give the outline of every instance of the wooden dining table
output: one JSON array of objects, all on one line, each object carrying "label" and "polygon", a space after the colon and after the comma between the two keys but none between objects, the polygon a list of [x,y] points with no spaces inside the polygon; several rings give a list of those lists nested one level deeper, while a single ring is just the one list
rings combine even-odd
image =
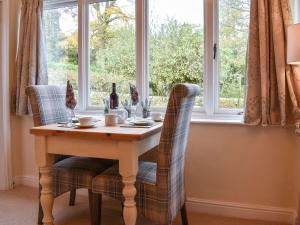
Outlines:
[{"label": "wooden dining table", "polygon": [[118,126],[114,127],[108,127],[101,121],[96,123],[96,127],[87,129],[69,128],[63,127],[59,124],[55,124],[31,128],[30,133],[35,136],[35,147],[36,159],[40,173],[41,195],[40,199],[44,215],[43,221],[44,225],[54,225],[54,220],[52,212],[54,199],[53,195],[52,176],[52,167],[55,154],[72,156],[76,156],[100,158],[119,160],[119,173],[121,174],[124,187],[122,192],[125,199],[123,213],[124,221],[126,225],[136,225],[137,211],[135,199],[136,193],[135,182],[138,169],[138,160],[139,156],[153,148],[159,144],[160,135],[162,127],[162,123],[158,123],[149,128],[131,128]]}]

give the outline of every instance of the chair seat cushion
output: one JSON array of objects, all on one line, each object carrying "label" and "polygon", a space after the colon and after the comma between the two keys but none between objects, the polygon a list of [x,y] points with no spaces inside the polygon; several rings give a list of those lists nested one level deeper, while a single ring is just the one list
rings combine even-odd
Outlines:
[{"label": "chair seat cushion", "polygon": [[[136,204],[139,214],[151,219],[153,222],[162,221],[169,221],[168,214],[168,204],[169,206],[168,196],[167,192],[158,188],[156,184],[157,180],[156,175],[157,165],[156,163],[146,162],[141,161],[139,164],[139,168],[135,185],[137,192],[135,200],[136,200]],[[118,164],[116,164],[103,172],[103,173],[95,177],[93,181],[92,189],[94,193],[98,193],[105,194],[111,197],[119,200],[123,202],[124,198],[122,194],[123,187],[124,187],[121,176],[119,172]]]},{"label": "chair seat cushion", "polygon": [[113,160],[102,159],[83,157],[69,157],[58,162],[54,164],[53,174],[54,182],[53,181],[54,187],[54,195],[57,196],[74,189],[84,188],[91,189],[92,185],[92,179],[97,175],[98,175],[117,162]]},{"label": "chair seat cushion", "polygon": [[[103,193],[123,201],[122,190],[124,186],[121,175],[119,173],[119,164],[115,164],[93,179],[93,183],[92,188],[94,193]],[[147,188],[155,187],[156,181],[156,176],[157,164],[150,162],[144,162],[139,162],[139,167],[137,176],[136,181],[137,195],[140,195],[142,191],[146,191]]]}]

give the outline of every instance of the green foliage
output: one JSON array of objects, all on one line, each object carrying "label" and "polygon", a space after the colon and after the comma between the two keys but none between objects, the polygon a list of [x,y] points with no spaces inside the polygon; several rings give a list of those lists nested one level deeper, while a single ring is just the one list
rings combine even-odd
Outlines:
[{"label": "green foliage", "polygon": [[244,93],[245,68],[247,46],[250,3],[249,0],[240,0],[236,1],[230,0],[222,0],[220,3],[220,52],[220,83],[219,90],[220,99],[219,103],[221,107],[228,107],[228,103],[224,102],[224,98],[230,99],[236,106],[232,108],[242,108]]},{"label": "green foliage", "polygon": [[150,71],[151,77],[150,86],[152,91],[152,95],[159,96],[168,96],[172,87],[177,83],[188,82],[188,83],[203,84],[203,61],[204,57],[203,44],[203,31],[202,27],[198,27],[190,24],[181,24],[174,19],[169,19],[166,23],[161,25],[156,31],[150,34]]},{"label": "green foliage", "polygon": [[[111,83],[117,83],[121,102],[128,98],[128,83],[135,83],[136,70],[135,59],[135,35],[134,18],[116,5],[116,1],[90,4],[90,10],[93,18],[90,22],[90,84],[92,105],[99,105],[111,90]],[[204,60],[204,28],[193,24],[181,23],[174,18],[169,18],[165,23],[155,27],[149,32],[150,54],[150,94],[152,98],[152,105],[162,105],[166,103],[170,91],[174,84],[185,82],[198,84],[203,88]],[[245,58],[247,46],[249,7],[249,0],[220,0],[220,27],[219,54],[220,58],[219,103],[221,107],[239,108],[243,106],[245,67]],[[52,13],[45,13],[45,22],[47,39],[49,66],[49,72],[54,80],[62,81],[69,78],[77,91],[78,51],[78,34],[74,31],[69,37],[60,30],[59,21],[62,14],[59,10]],[[197,100],[198,105],[202,105],[204,99],[200,96]]]},{"label": "green foliage", "polygon": [[150,99],[149,101],[148,98],[146,98],[144,102],[142,99],[141,103],[142,109],[144,112],[150,112],[152,100]]}]

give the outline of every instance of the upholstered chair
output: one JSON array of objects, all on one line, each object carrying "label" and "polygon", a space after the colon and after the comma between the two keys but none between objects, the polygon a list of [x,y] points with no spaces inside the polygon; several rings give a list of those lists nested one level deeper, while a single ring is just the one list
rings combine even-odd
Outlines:
[{"label": "upholstered chair", "polygon": [[[58,155],[54,155],[53,176],[53,181],[54,198],[62,194],[70,191],[70,200],[69,205],[74,205],[75,201],[76,189],[85,188],[89,190],[90,212],[92,212],[92,193],[91,191],[92,179],[106,169],[113,165],[114,161],[108,160],[83,157],[74,157]],[[65,87],[50,85],[37,85],[33,86],[27,87],[26,92],[30,99],[34,122],[34,126],[42,126],[44,125],[68,121],[69,115],[68,111],[65,105],[66,89]],[[40,202],[39,204],[38,224],[42,224],[43,213]],[[91,221],[95,220],[95,218],[91,217]],[[94,214],[93,216],[102,216],[100,215]]]},{"label": "upholstered chair", "polygon": [[[188,225],[185,203],[186,197],[185,197],[184,174],[186,145],[187,145],[190,123],[193,107],[195,102],[195,98],[199,93],[199,86],[190,84],[178,84],[173,89],[170,96],[164,121],[160,141],[158,148],[158,156],[157,163],[146,162],[142,161],[139,162],[139,168],[135,185],[137,190],[136,200],[138,212],[156,224],[163,225],[170,225],[180,210],[181,212],[182,221],[184,225]],[[106,170],[100,175],[96,176],[93,180],[92,190],[95,195],[100,194],[104,194],[117,199],[123,202],[122,190],[123,188],[122,178],[119,172],[118,164],[115,165]]]}]

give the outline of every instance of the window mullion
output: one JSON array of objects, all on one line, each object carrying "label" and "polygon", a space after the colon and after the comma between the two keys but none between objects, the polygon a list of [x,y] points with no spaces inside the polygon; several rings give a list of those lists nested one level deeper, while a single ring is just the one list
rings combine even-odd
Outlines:
[{"label": "window mullion", "polygon": [[299,23],[300,21],[300,2],[299,1],[295,1],[294,4],[295,18],[295,23]]},{"label": "window mullion", "polygon": [[142,99],[149,96],[149,75],[148,68],[149,60],[148,53],[149,55],[148,46],[148,35],[149,31],[148,26],[149,28],[148,19],[148,0],[136,0],[136,56],[136,83],[140,93]]},{"label": "window mullion", "polygon": [[78,77],[78,81],[79,88],[78,86],[79,94],[79,105],[81,110],[83,110],[87,109],[89,98],[89,76],[88,78],[89,70],[89,37],[88,39],[89,33],[89,10],[88,1],[86,0],[78,0],[78,7],[79,11],[78,24],[79,24],[78,31],[78,58],[79,62]]},{"label": "window mullion", "polygon": [[214,113],[215,92],[214,89],[214,61],[213,57],[214,57],[213,53],[214,43],[214,7],[215,1],[213,0],[205,0],[204,3],[204,42],[205,50],[204,48],[205,54],[205,61],[204,88],[204,107],[206,114],[211,115]]},{"label": "window mullion", "polygon": [[214,113],[216,113],[219,109],[219,75],[220,57],[219,38],[219,0],[214,0],[213,9],[214,14],[213,25],[214,27],[213,32],[213,40],[217,50],[215,59],[213,61],[213,84],[212,88],[214,92],[214,96],[213,100],[214,104]]}]

